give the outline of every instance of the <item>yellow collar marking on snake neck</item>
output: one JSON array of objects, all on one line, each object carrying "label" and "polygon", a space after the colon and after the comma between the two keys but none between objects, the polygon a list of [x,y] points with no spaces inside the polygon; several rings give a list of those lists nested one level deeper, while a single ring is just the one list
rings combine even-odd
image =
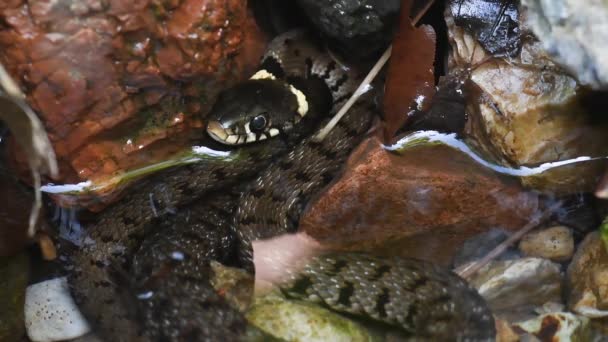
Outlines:
[{"label": "yellow collar marking on snake neck", "polygon": [[308,108],[308,103],[306,99],[306,96],[299,90],[294,87],[294,86],[290,85],[290,90],[296,97],[298,104],[298,108],[297,112],[299,113],[301,117],[303,117],[307,114],[309,107]]},{"label": "yellow collar marking on snake neck", "polygon": [[[292,85],[288,85],[290,90],[296,97],[297,103],[298,103],[298,107],[297,111],[300,116],[303,117],[308,113],[309,107],[306,97],[303,93]],[[261,79],[267,79],[274,80],[277,78],[273,74],[264,69],[263,69],[256,72],[250,79],[254,80]]]},{"label": "yellow collar marking on snake neck", "polygon": [[257,71],[250,79],[254,80],[259,79],[266,79],[275,80],[276,78],[273,74],[264,69]]}]

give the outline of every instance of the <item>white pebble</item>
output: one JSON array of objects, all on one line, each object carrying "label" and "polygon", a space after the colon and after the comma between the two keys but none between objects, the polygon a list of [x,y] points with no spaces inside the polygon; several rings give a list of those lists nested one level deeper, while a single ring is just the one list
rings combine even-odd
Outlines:
[{"label": "white pebble", "polygon": [[26,291],[25,306],[24,311],[27,334],[30,339],[35,342],[48,342],[72,339],[82,336],[90,331],[90,326],[80,312],[73,299],[70,294],[66,278],[62,277],[46,281],[29,286]]}]

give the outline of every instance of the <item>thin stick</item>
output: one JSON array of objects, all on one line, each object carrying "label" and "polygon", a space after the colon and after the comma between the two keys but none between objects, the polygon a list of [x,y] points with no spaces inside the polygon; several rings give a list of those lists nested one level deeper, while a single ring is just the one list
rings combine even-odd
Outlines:
[{"label": "thin stick", "polygon": [[518,241],[527,233],[542,223],[549,219],[552,213],[561,206],[562,203],[558,202],[542,212],[533,216],[529,223],[520,229],[520,230],[513,234],[506,240],[500,244],[486,255],[479,261],[455,269],[454,272],[463,278],[467,279],[477,272],[487,264],[501,254],[511,245]]},{"label": "thin stick", "polygon": [[[313,138],[314,141],[318,142],[322,141],[348,111],[361,95],[365,93],[371,83],[376,77],[389,59],[392,51],[392,45],[390,45],[375,64],[356,90],[347,101],[340,109],[337,113]],[[435,0],[430,0],[425,5],[416,15],[411,21],[412,26],[415,26],[432,5]]]},{"label": "thin stick", "polygon": [[36,232],[36,226],[39,218],[40,212],[42,205],[41,182],[41,177],[39,171],[34,168],[31,169],[32,174],[34,190],[34,202],[30,213],[28,229],[28,237],[33,238]]},{"label": "thin stick", "polygon": [[421,19],[428,11],[435,1],[433,0],[429,0],[431,1],[428,1],[412,19],[411,22],[413,26],[416,26]]},{"label": "thin stick", "polygon": [[389,46],[364,79],[362,82],[346,103],[342,106],[335,116],[329,121],[327,125],[320,130],[313,138],[313,140],[319,142],[324,139],[327,135],[335,126],[339,121],[348,111],[360,96],[366,92],[370,84],[375,78],[391,56],[392,46]]}]

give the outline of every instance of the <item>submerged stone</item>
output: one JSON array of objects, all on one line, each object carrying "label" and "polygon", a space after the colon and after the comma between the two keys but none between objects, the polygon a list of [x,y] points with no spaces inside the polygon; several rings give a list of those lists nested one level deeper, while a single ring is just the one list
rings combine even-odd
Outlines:
[{"label": "submerged stone", "polygon": [[535,337],[542,341],[563,342],[583,342],[591,340],[591,333],[589,323],[589,319],[566,312],[555,312],[542,315],[536,318],[514,324],[514,329],[521,333],[526,333]]},{"label": "submerged stone", "polygon": [[544,258],[559,262],[567,261],[571,258],[574,252],[574,240],[572,231],[568,227],[560,226],[556,226],[526,234],[519,243],[519,248],[526,256],[539,257]]},{"label": "submerged stone", "polygon": [[602,240],[598,232],[592,232],[579,245],[571,263],[568,268],[567,276],[569,291],[568,304],[571,310],[577,313],[590,318],[599,318],[608,317],[608,253]]},{"label": "submerged stone", "polygon": [[[510,233],[502,229],[493,228],[492,229],[472,237],[464,242],[461,248],[455,256],[452,264],[454,268],[458,268],[472,262],[482,258],[507,239],[509,238]],[[517,258],[521,256],[518,250],[510,246],[508,249],[494,260],[507,260]]]},{"label": "submerged stone", "polygon": [[258,298],[248,312],[247,317],[252,323],[268,333],[284,340],[293,342],[316,341],[380,341],[356,323],[328,310],[312,304],[296,301],[289,301],[274,292],[264,297]]},{"label": "submerged stone", "polygon": [[535,308],[549,302],[560,302],[563,277],[560,265],[548,260],[539,258],[521,258],[521,259],[498,261],[492,261],[471,277],[470,282],[487,301],[493,312],[514,318],[529,316]]},{"label": "submerged stone", "polygon": [[512,231],[521,228],[541,206],[537,195],[523,190],[516,179],[504,177],[476,162],[473,158],[450,147],[435,143],[424,143],[399,151],[390,151],[383,147],[377,138],[369,138],[352,155],[346,173],[313,204],[309,208],[301,220],[300,228],[323,245],[342,250],[361,250],[426,259],[447,265],[466,239],[497,226]]}]

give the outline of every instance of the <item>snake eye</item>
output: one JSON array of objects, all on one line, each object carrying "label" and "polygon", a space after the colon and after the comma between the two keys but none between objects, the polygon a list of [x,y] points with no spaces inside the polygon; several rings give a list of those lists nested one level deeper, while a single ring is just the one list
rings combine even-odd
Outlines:
[{"label": "snake eye", "polygon": [[261,132],[266,128],[267,122],[266,117],[263,115],[258,115],[251,119],[250,124],[250,128],[252,132],[257,133]]}]

